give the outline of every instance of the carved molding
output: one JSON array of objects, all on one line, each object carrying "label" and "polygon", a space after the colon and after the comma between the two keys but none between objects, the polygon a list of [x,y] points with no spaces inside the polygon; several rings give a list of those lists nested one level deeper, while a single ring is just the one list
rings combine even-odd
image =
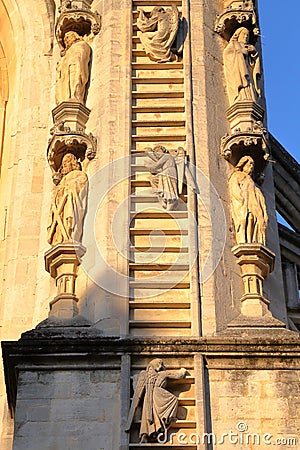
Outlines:
[{"label": "carved molding", "polygon": [[70,132],[72,130],[79,132],[84,132],[91,111],[87,107],[81,103],[77,102],[61,102],[57,107],[53,109],[52,114],[53,118],[54,126],[50,131],[51,134],[53,134],[57,131],[66,131]]},{"label": "carved molding", "polygon": [[260,33],[257,22],[257,18],[253,2],[250,0],[243,0],[241,1],[232,1],[220,15],[217,15],[215,26],[215,31],[228,41],[235,31],[241,26],[245,26],[248,24],[252,31],[254,36],[258,36]]},{"label": "carved molding", "polygon": [[269,302],[263,295],[263,281],[274,269],[275,254],[268,248],[261,244],[256,244],[240,244],[232,248],[232,252],[237,259],[237,263],[241,268],[241,276],[243,280],[244,290],[244,294],[241,298],[241,311],[244,316],[260,317],[267,315],[271,315],[268,308]]},{"label": "carved molding", "polygon": [[254,177],[256,181],[261,183],[263,180],[263,172],[268,162],[268,159],[270,155],[268,140],[268,134],[266,129],[262,127],[261,123],[257,123],[250,131],[238,131],[230,135],[227,134],[221,138],[221,155],[234,166],[235,166],[242,156],[248,155],[252,157],[255,162]]},{"label": "carved molding", "polygon": [[81,36],[90,36],[96,35],[100,32],[101,26],[101,16],[97,11],[93,12],[89,10],[86,5],[86,9],[77,7],[77,8],[72,7],[72,1],[70,8],[64,7],[61,8],[61,13],[57,21],[55,29],[55,33],[57,41],[61,50],[62,56],[65,52],[65,45],[63,40],[65,33],[69,31],[73,31],[77,32]]},{"label": "carved molding", "polygon": [[86,253],[86,249],[81,243],[71,243],[57,245],[49,250],[45,254],[45,268],[50,273],[51,277],[55,279],[57,288],[57,295],[50,303],[50,311],[49,316],[54,316],[63,319],[68,319],[78,315],[78,309],[77,304],[79,300],[76,296],[75,291],[75,286],[78,267],[80,264],[82,256]]},{"label": "carved molding", "polygon": [[61,124],[61,132],[56,128],[52,138],[49,139],[47,154],[49,164],[53,174],[53,180],[55,184],[56,175],[60,167],[63,156],[68,153],[73,153],[81,162],[86,158],[90,160],[95,157],[97,148],[97,140],[91,133],[87,134],[83,132],[77,132],[66,129]]}]

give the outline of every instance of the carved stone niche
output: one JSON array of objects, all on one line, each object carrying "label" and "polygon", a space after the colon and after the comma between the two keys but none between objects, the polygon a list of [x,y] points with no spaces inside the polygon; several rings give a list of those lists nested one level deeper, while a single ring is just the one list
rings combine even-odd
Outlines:
[{"label": "carved stone niche", "polygon": [[68,153],[74,154],[79,161],[83,162],[86,158],[89,160],[93,159],[96,155],[97,141],[95,137],[91,133],[88,135],[82,132],[71,131],[67,129],[62,124],[60,132],[57,128],[49,142],[47,153],[48,162],[52,171],[52,176],[54,184],[58,184],[60,180],[59,170],[63,157]]},{"label": "carved stone niche", "polygon": [[224,158],[234,166],[235,166],[242,157],[247,155],[252,157],[255,164],[253,178],[258,184],[262,184],[264,177],[263,173],[269,158],[269,149],[266,130],[260,126],[246,132],[237,132],[232,135],[225,135],[221,140],[221,153]]},{"label": "carved stone niche", "polygon": [[75,31],[81,36],[92,36],[98,34],[101,28],[101,17],[97,11],[93,12],[90,10],[91,4],[93,0],[70,1],[63,1],[59,10],[60,14],[57,21],[55,29],[55,33],[57,41],[61,50],[62,56],[65,52],[65,45],[63,39],[65,34],[69,31]]},{"label": "carved stone niche", "polygon": [[253,32],[254,37],[259,35],[260,33],[258,26],[256,13],[255,12],[255,6],[253,0],[224,0],[224,12],[217,16],[215,27],[215,31],[228,41],[230,38],[239,27],[243,26],[247,28]]}]

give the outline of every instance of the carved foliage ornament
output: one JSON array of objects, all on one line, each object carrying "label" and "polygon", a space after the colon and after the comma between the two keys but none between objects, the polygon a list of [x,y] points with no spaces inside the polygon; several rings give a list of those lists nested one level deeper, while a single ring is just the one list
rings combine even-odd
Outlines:
[{"label": "carved foliage ornament", "polygon": [[253,174],[258,183],[268,162],[270,156],[268,142],[268,135],[267,131],[263,126],[261,122],[258,122],[252,126],[254,127],[247,131],[237,131],[230,135],[223,136],[221,140],[221,155],[234,166],[237,164],[241,156],[249,155],[254,159],[255,165]]},{"label": "carved foliage ornament", "polygon": [[71,131],[68,133],[65,129],[60,132],[56,132],[49,141],[47,156],[49,164],[53,173],[53,180],[56,185],[58,178],[58,172],[64,155],[68,153],[72,153],[77,156],[75,157],[83,162],[86,157],[89,161],[94,158],[96,154],[97,140],[91,133],[88,135],[84,133]]},{"label": "carved foliage ornament", "polygon": [[[56,38],[61,50],[61,54],[65,54],[65,49],[64,36],[69,31],[76,31],[81,37],[85,36],[91,39],[95,35],[99,33],[101,28],[101,17],[97,11],[94,12],[90,11],[90,2],[78,2],[64,1],[60,9],[61,13],[56,23],[55,32]],[[79,6],[74,3],[82,4]]]},{"label": "carved foliage ornament", "polygon": [[257,17],[255,11],[255,7],[252,1],[244,0],[236,1],[230,0],[224,3],[225,8],[224,12],[217,16],[215,27],[215,31],[228,41],[235,31],[241,26],[249,26],[252,30],[254,36],[258,36],[260,33],[257,22]]}]

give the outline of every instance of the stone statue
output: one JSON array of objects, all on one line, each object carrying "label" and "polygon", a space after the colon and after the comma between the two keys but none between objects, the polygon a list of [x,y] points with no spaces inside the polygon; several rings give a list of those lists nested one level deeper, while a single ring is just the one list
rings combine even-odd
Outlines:
[{"label": "stone statue", "polygon": [[172,393],[165,389],[167,379],[181,379],[185,377],[187,370],[183,368],[177,371],[172,371],[166,370],[161,359],[153,359],[147,366],[146,370],[144,370],[139,374],[126,426],[126,431],[129,431],[133,420],[136,409],[143,397],[141,424],[139,436],[142,444],[143,443],[157,439],[157,434],[167,429],[171,422],[176,416],[178,405],[178,398]]},{"label": "stone statue", "polygon": [[150,147],[147,155],[152,161],[145,161],[145,167],[152,173],[150,181],[153,191],[157,195],[160,202],[164,209],[171,210],[175,208],[178,201],[177,172],[176,163],[174,157],[170,154],[168,152],[165,147],[158,145],[154,147],[153,152]]},{"label": "stone statue", "polygon": [[268,223],[268,218],[264,196],[259,188],[255,184],[252,178],[254,163],[253,159],[249,156],[243,156],[236,166],[234,171],[229,180],[229,190],[231,198],[232,214],[235,230],[237,244],[246,243],[260,243],[265,245],[266,239],[266,231]]},{"label": "stone statue", "polygon": [[176,54],[180,52],[181,48],[176,50],[172,48],[174,42],[178,31],[179,23],[179,13],[176,6],[173,5],[169,8],[165,9],[161,7],[154,7],[148,19],[143,10],[139,10],[139,17],[137,21],[137,26],[141,32],[140,37],[141,42],[147,54],[151,60],[158,62],[165,62],[177,60]]},{"label": "stone statue", "polygon": [[67,242],[81,242],[83,227],[83,222],[86,208],[88,185],[88,178],[85,172],[83,172],[77,159],[73,154],[69,153],[63,157],[59,173],[62,178],[55,190],[50,212],[48,228],[48,241],[52,246]]},{"label": "stone statue", "polygon": [[57,67],[56,94],[56,103],[57,105],[64,101],[85,103],[86,91],[86,87],[89,77],[89,64],[91,52],[90,46],[85,42],[83,38],[73,31],[68,31],[64,37],[64,41],[66,48],[66,52]]},{"label": "stone statue", "polygon": [[249,44],[249,30],[244,27],[240,27],[233,35],[223,53],[224,59],[224,69],[230,106],[234,103],[241,100],[251,100],[256,103],[261,95],[259,84],[261,76],[260,60],[257,49],[253,45]]}]

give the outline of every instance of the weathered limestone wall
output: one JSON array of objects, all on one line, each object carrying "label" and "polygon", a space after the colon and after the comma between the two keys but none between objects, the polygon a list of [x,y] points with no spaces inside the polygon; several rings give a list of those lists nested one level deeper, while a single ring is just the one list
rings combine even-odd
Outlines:
[{"label": "weathered limestone wall", "polygon": [[242,369],[230,370],[224,368],[220,370],[209,370],[209,375],[212,429],[218,440],[226,433],[232,432],[230,445],[229,436],[224,437],[225,447],[231,449],[231,445],[240,450],[256,445],[263,449],[267,449],[276,444],[276,448],[297,448],[299,423],[299,415],[297,408],[300,399],[299,380],[299,372],[293,369],[261,370]]},{"label": "weathered limestone wall", "polygon": [[[47,165],[45,155],[48,133],[50,97],[50,91],[52,83],[51,62],[51,55],[46,53],[50,51],[51,46],[50,37],[51,11],[46,9],[46,2],[18,2],[12,1],[0,1],[0,18],[1,24],[0,39],[7,65],[8,81],[8,96],[1,168],[0,189],[0,286],[0,340],[19,338],[21,332],[31,327],[43,318],[46,312],[42,303],[36,303],[37,272],[43,260],[38,258],[41,228],[39,219],[42,206],[42,197],[45,169]],[[0,419],[2,424],[1,443],[2,450],[11,448],[11,422],[7,411],[5,387],[1,368],[0,389]]]},{"label": "weathered limestone wall", "polygon": [[16,410],[14,448],[16,449],[49,450],[53,448],[79,450],[86,448],[90,450],[109,449],[119,449],[120,410],[120,372],[115,370],[78,370],[46,371],[22,371],[19,378],[18,399]]}]

